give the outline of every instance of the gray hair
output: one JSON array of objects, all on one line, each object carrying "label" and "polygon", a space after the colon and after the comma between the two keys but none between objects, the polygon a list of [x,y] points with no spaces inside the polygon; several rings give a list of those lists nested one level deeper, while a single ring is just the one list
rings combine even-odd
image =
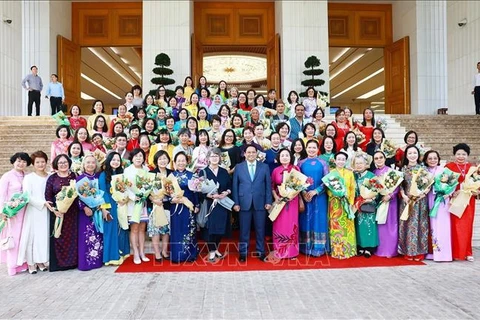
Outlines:
[{"label": "gray hair", "polygon": [[213,154],[218,155],[220,158],[222,154],[222,151],[218,148],[213,148],[209,150],[207,154],[207,158],[208,158]]}]

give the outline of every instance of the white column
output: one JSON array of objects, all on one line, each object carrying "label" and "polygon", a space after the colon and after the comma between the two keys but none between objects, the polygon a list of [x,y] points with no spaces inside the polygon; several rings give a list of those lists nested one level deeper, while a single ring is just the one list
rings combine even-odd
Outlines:
[{"label": "white column", "polygon": [[[20,40],[22,36],[22,6],[20,2],[14,1],[0,1],[0,38],[2,42],[0,46],[0,82],[0,115],[7,116],[22,115],[24,110],[26,113],[26,106],[22,105],[22,96],[27,92],[21,88],[21,82],[25,72],[22,68],[22,44]],[[5,20],[11,20],[11,23],[2,22]]]},{"label": "white column", "polygon": [[417,1],[417,52],[418,106],[415,114],[437,114],[437,109],[447,107],[447,45],[446,0],[430,0],[428,1]]},{"label": "white column", "polygon": [[301,85],[301,81],[308,78],[302,74],[305,69],[304,64],[305,60],[310,56],[315,55],[320,59],[321,67],[325,72],[319,77],[325,81],[325,85],[317,88],[322,91],[329,92],[329,52],[328,29],[328,5],[327,1],[309,1],[277,0],[275,3],[276,25],[276,32],[280,34],[282,91],[285,99],[289,91],[294,90],[298,92],[304,91],[306,88]]},{"label": "white column", "polygon": [[393,27],[394,41],[406,36],[410,37],[410,70],[411,114],[434,114],[439,108],[447,107],[447,39],[446,0],[416,1],[395,1],[392,5]]},{"label": "white column", "polygon": [[[480,39],[478,34],[480,29],[480,1],[448,1],[447,8],[448,62],[448,102],[449,114],[475,114],[475,108],[474,99],[471,92],[473,88],[473,82],[474,74],[477,73],[476,66],[477,62],[480,62]],[[466,25],[461,27],[457,24],[464,19],[468,19]]]},{"label": "white column", "polygon": [[143,29],[142,62],[143,66],[142,85],[144,93],[157,87],[151,83],[151,79],[156,76],[152,71],[155,66],[154,64],[156,55],[160,53],[166,53],[171,59],[171,68],[175,73],[169,77],[175,79],[176,83],[168,88],[173,90],[176,85],[182,85],[185,77],[191,74],[191,27],[192,21],[193,2],[189,0],[187,1],[143,1]]}]

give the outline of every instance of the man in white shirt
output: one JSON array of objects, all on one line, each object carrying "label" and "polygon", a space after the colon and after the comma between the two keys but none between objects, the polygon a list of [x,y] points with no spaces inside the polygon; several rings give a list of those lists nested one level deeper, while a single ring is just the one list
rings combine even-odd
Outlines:
[{"label": "man in white shirt", "polygon": [[480,115],[480,62],[478,62],[477,65],[477,74],[475,74],[473,84],[473,88],[472,93],[474,96],[475,105],[476,115]]}]

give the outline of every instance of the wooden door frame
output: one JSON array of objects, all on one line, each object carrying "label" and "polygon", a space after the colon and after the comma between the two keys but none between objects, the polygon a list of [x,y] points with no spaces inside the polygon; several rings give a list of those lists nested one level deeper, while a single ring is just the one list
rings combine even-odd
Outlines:
[{"label": "wooden door frame", "polygon": [[[275,2],[200,2],[194,2],[194,25],[196,29],[192,35],[191,54],[192,59],[191,64],[192,68],[191,73],[195,83],[199,82],[196,76],[203,74],[203,70],[198,69],[204,66],[202,62],[196,61],[193,59],[203,59],[203,47],[219,47],[246,46],[265,47],[266,51],[273,41],[278,40],[278,35],[275,34]],[[278,74],[271,74],[267,71],[267,84],[271,84],[279,96],[281,88],[281,79],[280,68],[274,68]],[[253,24],[257,23],[258,30],[246,30],[247,22]],[[216,33],[212,32],[212,24],[217,24],[214,26]],[[270,61],[267,54],[267,70]],[[278,51],[276,61],[280,58]]]},{"label": "wooden door frame", "polygon": [[[387,70],[387,55],[386,48],[393,44],[392,4],[386,4],[335,3],[328,3],[329,43],[329,47],[361,47],[382,48],[384,52],[384,65]],[[410,113],[410,95],[408,91],[407,99],[404,111]],[[387,88],[385,88],[385,102],[389,101],[388,96]],[[410,79],[408,76],[406,86],[410,87]],[[387,77],[387,71],[384,76]],[[386,77],[384,82],[387,83]]]}]

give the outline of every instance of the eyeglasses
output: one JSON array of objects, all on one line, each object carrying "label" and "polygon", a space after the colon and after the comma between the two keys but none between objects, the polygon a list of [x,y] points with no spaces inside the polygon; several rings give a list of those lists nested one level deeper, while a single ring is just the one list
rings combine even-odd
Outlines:
[{"label": "eyeglasses", "polygon": [[61,165],[67,165],[70,163],[66,162],[59,162],[56,164]]},{"label": "eyeglasses", "polygon": [[225,138],[234,138],[233,135],[226,135]]},{"label": "eyeglasses", "polygon": [[374,160],[381,160],[384,158],[382,157],[374,157]]}]

